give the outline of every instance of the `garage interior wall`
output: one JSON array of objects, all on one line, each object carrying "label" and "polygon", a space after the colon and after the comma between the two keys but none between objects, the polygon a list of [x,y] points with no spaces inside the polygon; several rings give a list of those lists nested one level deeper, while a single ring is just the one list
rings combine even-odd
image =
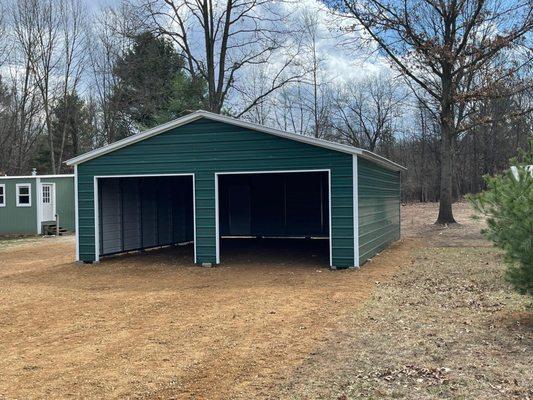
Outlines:
[{"label": "garage interior wall", "polygon": [[219,208],[220,236],[225,237],[245,236],[262,237],[329,237],[328,172],[305,172],[303,173],[278,173],[242,174],[219,175]]},{"label": "garage interior wall", "polygon": [[191,176],[177,176],[175,177],[150,177],[104,178],[98,179],[100,254],[107,255],[136,250],[188,242],[193,241],[194,237],[193,226],[193,185]]}]

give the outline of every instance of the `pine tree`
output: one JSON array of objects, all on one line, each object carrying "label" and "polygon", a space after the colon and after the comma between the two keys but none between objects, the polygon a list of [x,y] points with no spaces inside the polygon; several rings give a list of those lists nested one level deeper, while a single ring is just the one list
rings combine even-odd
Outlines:
[{"label": "pine tree", "polygon": [[190,110],[195,110],[201,107],[205,90],[205,84],[203,80],[188,76],[183,67],[183,59],[173,46],[171,42],[163,38],[154,36],[151,32],[140,33],[135,37],[131,49],[124,54],[117,62],[113,71],[119,82],[115,88],[112,101],[120,108],[124,117],[132,122],[140,129],[148,128],[175,118]]},{"label": "pine tree", "polygon": [[487,238],[494,242],[496,246],[504,250],[508,268],[506,276],[508,280],[519,293],[526,294],[533,296],[533,140],[529,141],[529,149],[518,158],[510,161],[511,168],[503,174],[492,177],[486,175],[487,190],[477,195],[468,197],[474,208],[487,218],[487,228],[483,232]]}]

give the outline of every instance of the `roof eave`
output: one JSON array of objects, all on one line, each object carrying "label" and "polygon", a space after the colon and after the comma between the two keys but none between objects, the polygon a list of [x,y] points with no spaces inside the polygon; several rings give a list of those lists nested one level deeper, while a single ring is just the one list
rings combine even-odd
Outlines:
[{"label": "roof eave", "polygon": [[387,168],[395,170],[405,170],[405,168],[389,160],[371,152],[350,146],[298,134],[286,132],[226,116],[209,112],[203,110],[199,110],[188,115],[158,126],[144,132],[134,135],[111,144],[102,148],[96,149],[74,158],[67,160],[66,164],[70,166],[77,165],[82,163],[127,146],[164,132],[203,118],[245,128],[312,145],[317,146],[344,153],[361,156],[377,163]]},{"label": "roof eave", "polygon": [[198,111],[185,116],[155,127],[146,131],[137,134],[123,139],[103,147],[88,152],[81,155],[65,161],[65,164],[69,166],[77,165],[113,151],[138,142],[166,131],[193,121],[202,117],[202,115]]},{"label": "roof eave", "polygon": [[396,171],[407,171],[407,168],[401,165],[391,161],[375,153],[371,152],[367,150],[362,150],[362,152],[361,157],[362,157],[378,164],[386,168]]},{"label": "roof eave", "polygon": [[15,175],[6,175],[0,176],[0,179],[33,179],[37,178],[46,179],[67,178],[72,178],[76,175],[72,174],[58,174],[54,175],[23,175],[19,176]]}]

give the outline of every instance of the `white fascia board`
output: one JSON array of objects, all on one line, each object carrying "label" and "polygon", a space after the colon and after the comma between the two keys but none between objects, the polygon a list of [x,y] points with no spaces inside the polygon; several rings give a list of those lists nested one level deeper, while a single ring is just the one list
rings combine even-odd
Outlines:
[{"label": "white fascia board", "polygon": [[194,121],[202,117],[199,112],[195,112],[184,117],[177,119],[140,133],[134,135],[118,141],[106,146],[88,152],[73,158],[66,161],[66,164],[70,166],[79,164],[92,159],[146,139],[180,126]]},{"label": "white fascia board", "polygon": [[5,179],[41,179],[62,178],[73,178],[75,174],[64,174],[60,175],[40,175],[20,176],[0,176],[0,180]]},{"label": "white fascia board", "polygon": [[353,220],[354,252],[354,267],[359,267],[359,227],[359,197],[358,184],[359,186],[358,177],[358,156],[354,155],[352,158],[352,174],[353,208]]},{"label": "white fascia board", "polygon": [[86,153],[65,162],[70,166],[79,164],[95,158],[170,130],[187,124],[202,118],[229,124],[264,133],[320,147],[353,155],[360,155],[373,161],[381,164],[390,169],[398,170],[405,168],[371,152],[350,146],[299,134],[287,132],[234,118],[201,110],[199,110],[188,115],[174,120],[138,134],[129,137],[95,150]]},{"label": "white fascia board", "polygon": [[380,165],[388,169],[396,171],[406,171],[407,168],[391,161],[386,158],[367,150],[362,150],[361,154],[359,154],[361,157]]}]

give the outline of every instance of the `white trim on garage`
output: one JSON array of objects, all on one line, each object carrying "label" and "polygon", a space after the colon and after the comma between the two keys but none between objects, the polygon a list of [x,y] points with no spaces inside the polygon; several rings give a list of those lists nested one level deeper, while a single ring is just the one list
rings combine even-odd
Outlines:
[{"label": "white trim on garage", "polygon": [[359,226],[358,191],[358,156],[354,155],[352,160],[353,166],[353,204],[353,218],[354,252],[354,267],[359,267]]},{"label": "white trim on garage", "polygon": [[183,176],[192,176],[193,206],[193,216],[194,260],[195,264],[197,259],[196,252],[197,243],[196,236],[196,204],[195,181],[195,173],[178,173],[176,174],[142,174],[120,175],[98,175],[93,177],[93,187],[94,215],[95,237],[95,262],[100,262],[99,223],[99,214],[98,183],[98,179],[115,178],[124,178],[147,177],[160,177]]},{"label": "white trim on garage", "polygon": [[308,144],[344,153],[359,155],[392,170],[406,170],[404,167],[372,152],[354,147],[308,136],[284,131],[222,115],[200,110],[195,112],[140,133],[136,134],[103,147],[86,153],[66,161],[66,165],[76,165],[98,157],[165,132],[172,129],[188,124],[202,118],[237,126]]},{"label": "white trim on garage", "polygon": [[329,254],[330,266],[333,267],[332,256],[332,218],[331,189],[331,169],[303,169],[298,170],[270,170],[248,171],[215,172],[215,222],[216,244],[216,263],[220,264],[220,256],[219,213],[218,175],[239,175],[262,174],[289,173],[303,173],[324,172],[328,173],[328,209],[329,217]]},{"label": "white trim on garage", "polygon": [[74,168],[74,186],[75,208],[75,224],[76,246],[76,261],[80,261],[79,252],[79,224],[78,217],[79,219],[78,200],[78,176],[77,165],[75,165]]}]

